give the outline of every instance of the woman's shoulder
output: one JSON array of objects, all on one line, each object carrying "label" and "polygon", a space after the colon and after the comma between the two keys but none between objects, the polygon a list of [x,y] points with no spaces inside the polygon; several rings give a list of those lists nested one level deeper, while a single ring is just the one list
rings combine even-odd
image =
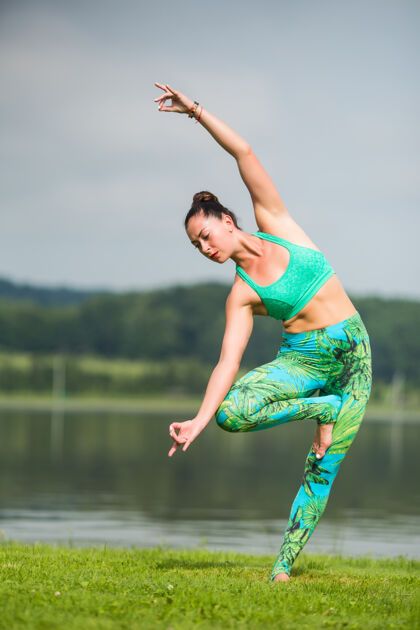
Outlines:
[{"label": "woman's shoulder", "polygon": [[252,296],[253,290],[249,291],[250,287],[236,272],[230,292],[228,295],[226,302],[234,303],[239,306],[243,305],[249,301],[249,297]]},{"label": "woman's shoulder", "polygon": [[236,274],[229,294],[226,301],[226,308],[233,309],[239,309],[245,307],[249,307],[255,315],[259,314],[263,315],[266,314],[260,298],[253,288],[246,283],[238,274]]},{"label": "woman's shoulder", "polygon": [[291,243],[311,248],[319,251],[318,247],[313,242],[305,232],[290,215],[280,217],[268,217],[262,221],[259,222],[258,227],[259,231],[288,241]]}]

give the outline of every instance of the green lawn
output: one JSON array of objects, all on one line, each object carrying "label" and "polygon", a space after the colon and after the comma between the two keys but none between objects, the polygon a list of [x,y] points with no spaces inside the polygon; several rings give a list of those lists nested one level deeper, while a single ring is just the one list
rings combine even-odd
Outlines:
[{"label": "green lawn", "polygon": [[129,630],[155,628],[182,630],[192,628],[283,628],[288,630],[328,628],[359,629],[420,628],[419,600],[420,584],[420,562],[403,558],[391,559],[354,558],[301,554],[294,565],[291,582],[285,583],[270,583],[268,578],[274,557],[241,555],[223,552],[125,549],[53,547],[39,544],[32,545],[4,542],[0,546],[0,627],[10,630],[14,628],[103,629],[123,628]]}]

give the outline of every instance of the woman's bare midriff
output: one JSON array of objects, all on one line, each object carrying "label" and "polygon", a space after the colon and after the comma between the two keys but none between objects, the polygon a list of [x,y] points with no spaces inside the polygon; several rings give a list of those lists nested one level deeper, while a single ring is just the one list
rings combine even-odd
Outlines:
[{"label": "woman's bare midriff", "polygon": [[[326,327],[337,323],[354,315],[357,311],[344,289],[335,273],[325,283],[305,306],[302,310],[289,320],[283,321],[283,327],[286,333],[299,333]],[[241,290],[247,301],[251,304],[254,315],[268,315],[266,307],[253,289],[240,280]]]},{"label": "woman's bare midriff", "polygon": [[326,327],[337,323],[354,315],[357,311],[341,284],[335,273],[319,290],[300,312],[290,319],[283,322],[283,327],[286,333],[299,333]]}]

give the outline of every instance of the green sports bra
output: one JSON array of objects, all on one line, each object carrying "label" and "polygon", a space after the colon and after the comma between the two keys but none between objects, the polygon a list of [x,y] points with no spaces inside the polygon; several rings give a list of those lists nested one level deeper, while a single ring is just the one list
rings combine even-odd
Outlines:
[{"label": "green sports bra", "polygon": [[335,272],[322,252],[303,246],[295,244],[276,236],[262,232],[255,232],[255,236],[278,244],[287,248],[290,254],[289,264],[283,275],[275,282],[266,286],[261,286],[254,282],[242,268],[236,265],[236,273],[253,288],[259,296],[266,307],[269,316],[284,321],[289,320],[301,310],[310,300],[320,288]]}]

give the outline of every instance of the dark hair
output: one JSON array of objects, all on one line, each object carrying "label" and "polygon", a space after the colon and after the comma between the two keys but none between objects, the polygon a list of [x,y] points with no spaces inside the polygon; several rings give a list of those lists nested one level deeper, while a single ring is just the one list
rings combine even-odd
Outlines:
[{"label": "dark hair", "polygon": [[239,229],[236,216],[233,212],[223,206],[219,201],[217,197],[208,191],[202,191],[195,194],[193,198],[192,205],[186,216],[184,224],[186,229],[191,217],[203,212],[206,217],[210,216],[214,216],[221,220],[225,214],[231,217],[235,226]]}]

